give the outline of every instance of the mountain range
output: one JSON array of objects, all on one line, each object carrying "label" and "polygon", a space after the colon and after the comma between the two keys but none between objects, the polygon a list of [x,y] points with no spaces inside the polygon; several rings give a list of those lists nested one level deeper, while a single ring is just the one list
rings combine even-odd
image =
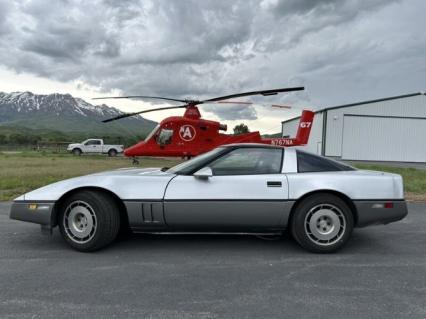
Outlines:
[{"label": "mountain range", "polygon": [[136,136],[140,137],[149,133],[157,123],[144,118],[141,116],[135,116],[108,123],[101,123],[102,120],[123,114],[123,112],[113,107],[104,104],[100,105],[94,105],[68,94],[58,94],[40,95],[29,92],[18,92],[6,93],[0,92],[0,128],[6,128],[14,130],[29,131],[52,131],[64,133],[81,134],[87,136]]}]

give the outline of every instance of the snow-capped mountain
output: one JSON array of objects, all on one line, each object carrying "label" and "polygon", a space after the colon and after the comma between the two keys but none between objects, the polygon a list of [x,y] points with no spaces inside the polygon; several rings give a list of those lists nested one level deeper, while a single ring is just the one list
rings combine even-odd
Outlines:
[{"label": "snow-capped mountain", "polygon": [[58,116],[64,113],[77,113],[83,116],[89,116],[94,114],[102,116],[114,116],[122,113],[118,109],[110,107],[104,104],[99,106],[92,105],[79,98],[75,98],[68,94],[64,94],[36,95],[30,92],[18,92],[6,93],[0,92],[0,107],[8,106],[16,112],[29,113],[36,111],[47,112],[56,112],[57,117]]},{"label": "snow-capped mountain", "polygon": [[0,125],[26,127],[34,129],[48,129],[66,132],[78,132],[87,131],[95,133],[106,132],[120,134],[145,134],[157,124],[140,116],[124,119],[109,123],[101,123],[102,120],[122,114],[124,113],[116,108],[105,105],[93,105],[79,98],[75,98],[69,94],[59,94],[39,95],[28,92],[18,92],[6,93],[0,92]]}]

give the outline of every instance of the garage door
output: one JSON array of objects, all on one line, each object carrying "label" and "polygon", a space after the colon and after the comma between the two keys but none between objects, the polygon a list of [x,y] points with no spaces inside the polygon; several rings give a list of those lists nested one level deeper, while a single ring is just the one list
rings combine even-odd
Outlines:
[{"label": "garage door", "polygon": [[342,159],[351,160],[397,161],[412,162],[426,162],[426,119],[372,116],[345,115],[343,125]]}]

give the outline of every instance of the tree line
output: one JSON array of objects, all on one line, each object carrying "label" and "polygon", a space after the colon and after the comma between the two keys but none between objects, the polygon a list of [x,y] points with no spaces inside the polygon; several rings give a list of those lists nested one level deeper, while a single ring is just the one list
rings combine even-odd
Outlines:
[{"label": "tree line", "polygon": [[[127,146],[132,145],[145,138],[146,136],[142,135],[138,136],[127,136],[108,134],[86,133],[66,133],[57,131],[41,130],[35,130],[5,127],[0,127],[0,145],[29,145],[33,146],[41,144],[70,143],[82,141],[89,138],[102,138],[107,144],[118,144]],[[240,125],[235,126],[233,130],[235,135],[247,133],[249,132],[249,128],[244,123],[238,124]]]},{"label": "tree line", "polygon": [[68,134],[60,132],[37,134],[28,133],[22,132],[24,133],[0,133],[0,145],[21,145],[32,146],[49,144],[68,143],[77,143],[89,138],[102,138],[106,143],[113,144],[131,145],[144,138],[144,136],[134,137],[121,136],[117,135],[93,134],[84,134],[74,133]]}]

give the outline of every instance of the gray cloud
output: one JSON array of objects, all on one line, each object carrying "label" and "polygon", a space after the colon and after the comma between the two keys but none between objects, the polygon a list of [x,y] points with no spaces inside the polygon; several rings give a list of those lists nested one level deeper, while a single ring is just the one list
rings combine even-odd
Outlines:
[{"label": "gray cloud", "polygon": [[10,12],[10,3],[5,0],[0,0],[0,37],[9,31],[8,23],[10,23],[7,21],[9,10]]},{"label": "gray cloud", "polygon": [[253,120],[257,119],[257,114],[256,110],[253,106],[249,105],[250,106],[244,105],[207,105],[202,107],[204,111],[211,112],[217,115],[220,119],[225,120]]},{"label": "gray cloud", "polygon": [[[422,13],[426,8],[426,3],[421,0],[390,1],[386,0],[327,0],[323,1],[305,0],[248,0],[244,0],[123,1],[101,0],[87,1],[67,0],[59,1],[37,0],[26,2],[0,0],[0,64],[17,72],[27,72],[58,81],[76,80],[106,92],[117,89],[126,94],[156,94],[174,97],[208,97],[247,90],[304,84],[308,90],[304,93],[275,96],[267,99],[253,98],[256,103],[289,103],[301,106],[320,107],[327,105],[424,90],[425,74],[424,52],[426,48],[425,23]],[[255,119],[262,106],[250,107],[213,105],[203,107],[223,119]]]},{"label": "gray cloud", "polygon": [[378,6],[381,6],[389,3],[389,0],[372,0],[368,1],[348,0],[323,0],[319,1],[315,0],[280,0],[271,3],[268,7],[274,14],[283,16],[316,14],[327,15],[336,15],[340,17],[340,20],[353,17],[359,13],[366,10],[373,9]]}]

